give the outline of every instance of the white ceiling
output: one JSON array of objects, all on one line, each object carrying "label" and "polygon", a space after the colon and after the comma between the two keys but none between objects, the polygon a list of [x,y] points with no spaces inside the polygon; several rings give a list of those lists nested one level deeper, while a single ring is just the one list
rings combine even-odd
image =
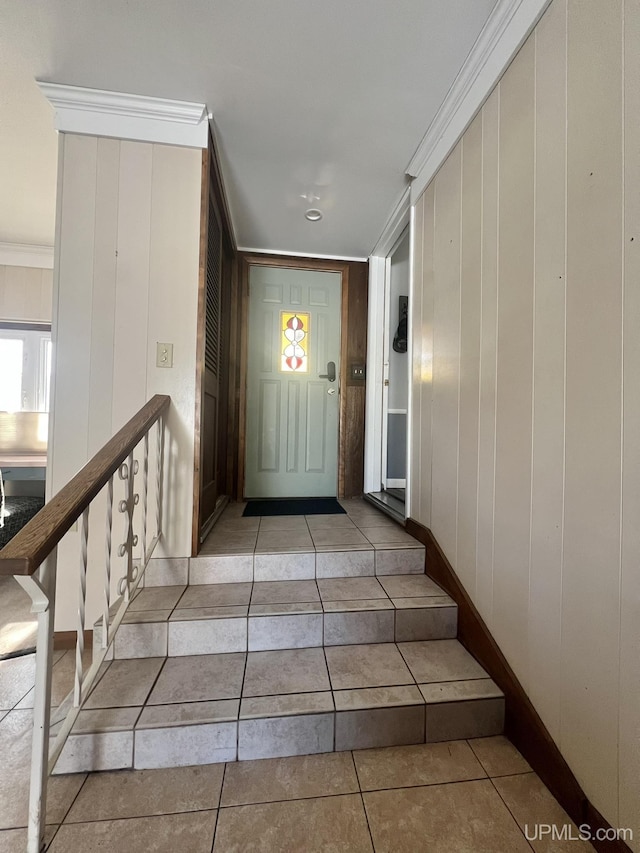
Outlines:
[{"label": "white ceiling", "polygon": [[[35,79],[81,86],[206,103],[215,116],[224,176],[239,247],[346,256],[368,256],[406,184],[405,169],[496,2],[493,0],[175,0],[4,0],[0,5],[0,242],[53,244],[57,153],[52,111],[35,84]],[[325,217],[320,223],[307,223],[302,214],[310,206],[322,208]],[[305,194],[320,196],[311,204],[300,197]]]}]

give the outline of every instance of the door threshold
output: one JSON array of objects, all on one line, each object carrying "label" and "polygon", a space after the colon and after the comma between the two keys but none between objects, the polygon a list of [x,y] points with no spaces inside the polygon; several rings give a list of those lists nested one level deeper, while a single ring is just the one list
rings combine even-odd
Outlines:
[{"label": "door threshold", "polygon": [[385,491],[380,492],[364,494],[363,498],[404,527],[405,525],[405,505],[402,501]]}]

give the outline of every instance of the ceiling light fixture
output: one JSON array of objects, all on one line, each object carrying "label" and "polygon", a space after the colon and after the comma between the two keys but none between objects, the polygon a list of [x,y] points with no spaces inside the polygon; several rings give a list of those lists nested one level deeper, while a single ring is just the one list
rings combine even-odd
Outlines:
[{"label": "ceiling light fixture", "polygon": [[306,219],[312,222],[320,221],[323,217],[323,212],[316,208],[310,208],[304,214]]}]

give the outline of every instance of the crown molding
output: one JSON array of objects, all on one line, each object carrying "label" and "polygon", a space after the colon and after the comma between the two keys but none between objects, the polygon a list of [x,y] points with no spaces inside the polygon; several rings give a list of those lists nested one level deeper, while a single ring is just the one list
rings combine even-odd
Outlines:
[{"label": "crown molding", "polygon": [[54,126],[58,131],[88,135],[102,136],[199,148],[208,148],[208,112],[205,104],[194,103],[38,81],[40,89],[55,111]]},{"label": "crown molding", "polygon": [[52,246],[24,244],[0,242],[0,265],[52,269],[54,264],[54,250]]},{"label": "crown molding", "polygon": [[404,189],[393,210],[376,244],[371,253],[372,256],[377,256],[386,257],[391,251],[397,242],[402,233],[409,223],[409,217],[411,198],[411,186],[407,185]]},{"label": "crown molding", "polygon": [[313,259],[349,262],[367,262],[369,258],[363,257],[317,254],[284,250],[275,250],[260,248],[238,247],[238,252],[242,252],[248,254],[256,254],[277,255]]},{"label": "crown molding", "polygon": [[515,55],[552,0],[498,0],[446,97],[406,169],[406,173],[414,179],[411,190],[411,202],[415,203],[457,142],[504,72]]}]

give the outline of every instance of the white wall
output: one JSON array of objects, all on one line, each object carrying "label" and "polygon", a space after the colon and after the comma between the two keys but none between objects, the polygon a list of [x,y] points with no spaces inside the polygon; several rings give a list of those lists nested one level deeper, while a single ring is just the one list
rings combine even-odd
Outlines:
[{"label": "white wall", "polygon": [[413,384],[412,517],[430,527],[589,798],[613,826],[634,828],[633,850],[640,850],[640,325],[640,95],[640,0],[555,0],[415,207],[415,291],[411,314],[414,339]]},{"label": "white wall", "polygon": [[406,410],[408,395],[408,354],[394,352],[392,344],[399,324],[399,296],[409,296],[409,233],[408,229],[390,259],[390,298],[389,323],[390,334],[389,349],[389,393],[388,404],[390,409],[401,409]]},{"label": "white wall", "polygon": [[7,265],[0,264],[0,321],[29,322],[38,322],[47,323],[51,322],[53,273],[51,269],[46,269]]},{"label": "white wall", "polygon": [[[55,361],[48,475],[48,493],[56,493],[99,448],[155,393],[170,394],[173,402],[168,420],[167,471],[165,482],[166,516],[164,554],[181,558],[190,554],[192,507],[196,337],[201,167],[201,150],[60,133],[59,175],[53,329]],[[59,553],[57,631],[75,628],[79,547],[77,531],[69,533]],[[174,343],[174,367],[166,370],[155,366],[157,341]],[[90,538],[97,556],[104,550],[104,516],[98,510]],[[97,615],[99,583],[90,594],[90,616]],[[114,545],[122,540],[122,515],[114,519]]]}]

